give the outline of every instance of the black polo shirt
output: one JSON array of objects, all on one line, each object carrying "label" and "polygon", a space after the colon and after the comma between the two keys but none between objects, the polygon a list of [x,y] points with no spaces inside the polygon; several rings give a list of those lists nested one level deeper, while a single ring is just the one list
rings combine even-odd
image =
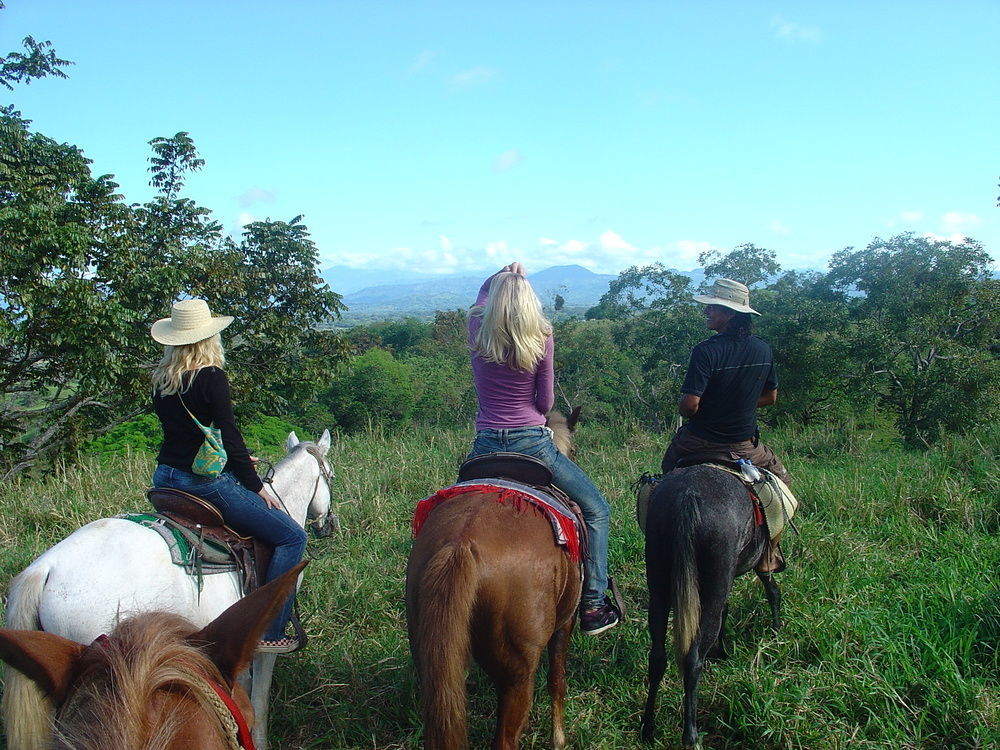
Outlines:
[{"label": "black polo shirt", "polygon": [[734,443],[749,439],[755,435],[757,427],[756,416],[757,402],[762,393],[776,389],[778,384],[770,346],[759,337],[720,333],[697,344],[693,349],[681,392],[701,397],[698,412],[689,420],[689,429],[696,435],[711,442]]}]

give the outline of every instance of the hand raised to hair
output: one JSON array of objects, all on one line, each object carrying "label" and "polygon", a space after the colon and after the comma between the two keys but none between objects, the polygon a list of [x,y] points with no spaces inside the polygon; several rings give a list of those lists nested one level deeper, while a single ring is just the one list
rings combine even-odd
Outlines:
[{"label": "hand raised to hair", "polygon": [[522,263],[518,262],[514,262],[506,266],[501,271],[514,273],[521,276],[526,276],[526,270]]}]

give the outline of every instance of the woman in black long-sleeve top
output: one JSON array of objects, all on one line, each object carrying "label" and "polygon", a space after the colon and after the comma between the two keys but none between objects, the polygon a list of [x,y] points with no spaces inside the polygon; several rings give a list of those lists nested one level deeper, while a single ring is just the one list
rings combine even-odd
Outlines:
[{"label": "woman in black long-sleeve top", "polygon": [[[152,373],[153,405],[165,434],[153,476],[153,486],[176,488],[201,497],[217,507],[228,525],[240,533],[253,536],[274,545],[274,554],[267,572],[266,581],[271,581],[296,565],[302,558],[306,544],[305,531],[282,510],[257,475],[234,416],[220,333],[234,318],[227,316],[213,317],[205,300],[191,299],[175,303],[171,317],[157,321],[150,330],[153,339],[165,345],[164,357]],[[195,420],[220,429],[228,460],[223,471],[215,479],[193,473],[192,464],[205,437]],[[280,653],[293,652],[299,645],[297,638],[284,635],[294,601],[292,596],[264,634],[258,650]]]}]

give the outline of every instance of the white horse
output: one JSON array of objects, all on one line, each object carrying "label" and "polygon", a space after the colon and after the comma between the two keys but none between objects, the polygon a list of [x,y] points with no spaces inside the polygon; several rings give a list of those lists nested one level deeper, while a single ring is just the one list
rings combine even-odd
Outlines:
[{"label": "white horse", "polygon": [[[42,554],[12,581],[7,597],[6,628],[44,630],[87,645],[102,634],[112,632],[119,621],[140,612],[165,611],[181,615],[201,629],[240,598],[241,586],[237,572],[202,576],[201,591],[195,578],[173,563],[166,544],[157,532],[126,519],[104,518],[84,526]],[[326,458],[331,442],[329,431],[325,431],[318,443],[300,442],[293,431],[286,441],[286,455],[274,467],[272,489],[291,517],[304,527],[309,518],[321,536],[338,523],[331,509],[330,480],[334,474]],[[16,670],[8,668],[1,710],[10,749],[27,750],[49,746],[51,705],[34,684]],[[257,715],[253,735],[258,749],[266,747],[267,701],[275,654],[259,654],[253,665],[252,701]]]}]

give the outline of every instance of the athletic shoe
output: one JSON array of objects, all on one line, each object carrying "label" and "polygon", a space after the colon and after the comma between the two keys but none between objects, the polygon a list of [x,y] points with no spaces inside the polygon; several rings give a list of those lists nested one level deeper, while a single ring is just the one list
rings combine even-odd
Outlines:
[{"label": "athletic shoe", "polygon": [[257,650],[259,652],[281,654],[291,653],[298,650],[301,646],[299,639],[295,637],[284,637],[276,640],[261,640],[258,645]]},{"label": "athletic shoe", "polygon": [[617,626],[621,620],[621,616],[617,606],[605,598],[603,604],[595,609],[581,610],[580,615],[580,631],[587,635],[596,635]]}]

